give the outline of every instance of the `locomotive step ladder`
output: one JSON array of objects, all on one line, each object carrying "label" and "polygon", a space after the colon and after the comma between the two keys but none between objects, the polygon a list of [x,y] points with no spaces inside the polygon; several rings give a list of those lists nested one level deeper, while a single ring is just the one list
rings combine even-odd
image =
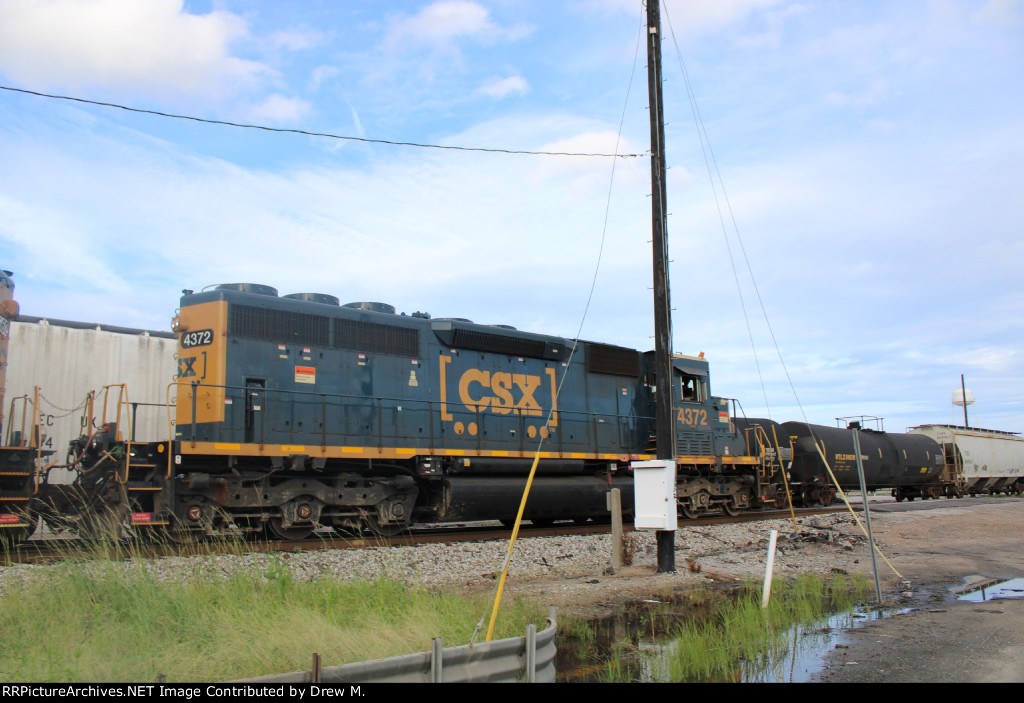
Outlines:
[{"label": "locomotive step ladder", "polygon": [[128,451],[124,461],[123,474],[119,473],[118,478],[127,492],[130,508],[130,522],[133,527],[160,526],[168,526],[170,522],[166,515],[158,509],[157,498],[167,487],[161,467],[145,458],[133,462],[132,452]]}]

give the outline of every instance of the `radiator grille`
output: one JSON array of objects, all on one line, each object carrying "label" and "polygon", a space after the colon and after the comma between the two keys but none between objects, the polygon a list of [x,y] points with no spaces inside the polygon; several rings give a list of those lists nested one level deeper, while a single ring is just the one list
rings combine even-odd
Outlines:
[{"label": "radiator grille", "polygon": [[329,345],[329,318],[324,316],[239,305],[233,305],[230,309],[228,326],[230,335],[282,343],[289,343],[323,347]]},{"label": "radiator grille", "polygon": [[547,347],[546,342],[515,337],[492,334],[474,330],[454,329],[452,339],[453,347],[514,356],[519,356],[535,358],[545,358]]},{"label": "radiator grille", "polygon": [[361,352],[387,354],[411,357],[419,357],[419,336],[416,330],[388,325],[336,318],[334,322],[334,347]]},{"label": "radiator grille", "polygon": [[587,361],[586,366],[588,372],[610,374],[636,377],[640,377],[640,355],[637,351],[621,347],[592,343],[587,344]]}]

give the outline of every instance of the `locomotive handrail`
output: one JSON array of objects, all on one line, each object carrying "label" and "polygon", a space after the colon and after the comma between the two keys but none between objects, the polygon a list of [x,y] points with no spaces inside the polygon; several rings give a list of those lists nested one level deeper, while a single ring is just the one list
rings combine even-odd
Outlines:
[{"label": "locomotive handrail", "polygon": [[[130,402],[128,396],[127,385],[124,383],[103,386],[104,395],[102,419],[100,424],[105,424],[107,420],[107,405],[109,393],[111,388],[119,388],[116,407],[115,420],[117,424],[118,442],[123,434],[120,423],[122,410]],[[134,432],[132,422],[129,415],[128,425],[129,427],[129,436],[132,436]]]},{"label": "locomotive handrail", "polygon": [[[25,426],[27,409],[29,401],[29,397],[26,393],[25,395],[11,398],[9,417],[14,417],[16,401],[21,400],[23,404],[21,427],[19,431],[20,441],[25,442]],[[7,429],[7,439],[3,446],[12,446],[14,431],[14,422],[8,422]]]},{"label": "locomotive handrail", "polygon": [[[428,442],[431,452],[439,437],[450,436],[442,431],[440,436],[435,432],[434,418],[435,400],[386,396],[369,396],[352,393],[327,393],[320,391],[262,388],[262,408],[258,425],[254,428],[260,435],[251,439],[263,449],[267,445],[266,417],[274,403],[280,403],[283,396],[293,399],[308,398],[320,407],[320,417],[314,417],[314,425],[318,420],[322,427],[303,434],[317,435],[322,448],[328,445],[327,410],[332,407],[346,408],[346,401],[356,401],[357,406],[372,410],[376,416],[377,426],[370,436],[374,437],[378,450],[384,446],[384,410],[390,407],[410,406],[426,408],[430,415],[429,428],[430,436],[421,438]],[[564,453],[566,438],[563,425],[575,423],[593,436],[573,439],[582,446],[592,445],[598,447],[597,434],[601,419],[612,420],[616,423],[637,424],[645,420],[652,421],[653,417],[637,415],[631,411],[625,413],[589,412],[559,408],[560,421],[558,429],[543,424],[548,434],[547,440],[557,445],[558,451]],[[241,385],[193,382],[186,384],[192,395],[191,438],[194,447],[198,440],[197,398],[200,389],[221,389],[230,398],[247,392],[250,388]],[[486,442],[498,441],[497,438],[484,437],[485,414],[478,407],[471,411],[456,409],[449,404],[449,413],[471,419],[480,430],[474,437],[464,437],[461,441],[471,441],[477,450],[483,450]],[[532,440],[525,431],[527,417],[519,414],[515,419],[520,454],[528,451],[526,443]],[[620,430],[613,432],[620,452],[627,451]],[[413,435],[396,435],[394,439],[413,439]],[[175,381],[167,386],[186,385],[184,381]],[[332,406],[332,400],[341,402]],[[173,441],[175,431],[171,428]]]},{"label": "locomotive handrail", "polygon": [[171,397],[171,388],[178,386],[180,382],[176,380],[169,383],[165,390],[165,407],[167,411],[168,439],[167,464],[167,469],[166,480],[170,480],[173,473],[173,460],[172,458],[175,439],[175,434],[174,432],[175,420],[172,416],[171,411],[172,404],[177,408],[177,396]]},{"label": "locomotive handrail", "polygon": [[[115,420],[117,431],[115,436],[118,441],[123,441],[119,438],[125,435],[122,431],[120,421],[123,408],[130,403],[126,383],[108,385],[103,387],[104,392],[103,411],[101,424],[106,426],[107,418],[106,414],[109,393],[111,388],[119,388],[116,406]],[[128,415],[129,437],[125,442],[125,467],[123,480],[119,470],[115,474],[115,479],[120,483],[125,483],[129,480],[134,428],[130,415]]]}]

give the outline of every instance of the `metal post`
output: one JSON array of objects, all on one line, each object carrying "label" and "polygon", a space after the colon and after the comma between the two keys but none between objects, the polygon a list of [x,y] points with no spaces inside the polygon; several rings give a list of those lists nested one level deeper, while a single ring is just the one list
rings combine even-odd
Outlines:
[{"label": "metal post", "polygon": [[852,429],[853,435],[853,441],[859,480],[862,493],[864,511],[868,533],[869,545],[871,553],[873,571],[876,590],[876,601],[881,604],[882,599],[875,547],[875,543],[873,537],[863,464],[859,436],[859,431],[856,427]]},{"label": "metal post", "polygon": [[443,640],[439,636],[432,639],[431,668],[431,683],[440,683],[443,681],[442,672]]},{"label": "metal post", "polygon": [[536,683],[536,625],[532,623],[527,624],[526,639],[526,677],[528,683]]}]

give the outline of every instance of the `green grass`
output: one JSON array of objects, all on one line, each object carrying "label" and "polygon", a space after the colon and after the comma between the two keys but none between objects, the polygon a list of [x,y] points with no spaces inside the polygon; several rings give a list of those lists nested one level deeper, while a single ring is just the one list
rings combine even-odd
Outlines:
[{"label": "green grass", "polygon": [[[489,609],[489,596],[466,597],[407,586],[387,578],[358,582],[341,582],[323,578],[305,582],[295,579],[279,559],[268,567],[221,577],[197,571],[182,574],[178,582],[160,582],[144,562],[101,558],[66,562],[24,583],[8,585],[0,602],[0,682],[85,682],[92,681],[153,682],[162,674],[170,681],[214,681],[309,669],[313,652],[320,653],[324,667],[430,649],[432,637],[443,637],[446,646],[468,643],[479,617]],[[494,639],[523,635],[527,621],[544,626],[544,609],[517,600],[504,607]]]},{"label": "green grass", "polygon": [[668,663],[669,681],[731,681],[752,676],[756,671],[767,669],[790,652],[795,628],[813,626],[821,623],[833,613],[850,611],[857,599],[866,595],[866,584],[861,578],[852,586],[844,575],[837,575],[828,583],[812,573],[800,577],[789,584],[774,582],[772,598],[767,609],[762,609],[760,583],[747,583],[731,598],[718,600],[701,621],[678,624],[670,635],[678,644]]},{"label": "green grass", "polygon": [[721,682],[757,680],[759,672],[770,671],[786,658],[802,634],[820,627],[832,613],[849,612],[872,591],[867,579],[859,575],[848,577],[838,573],[828,582],[810,573],[788,583],[775,581],[769,608],[761,609],[761,583],[749,582],[731,590],[696,588],[670,603],[655,604],[640,613],[632,613],[609,629],[564,618],[560,625],[560,647],[581,666],[583,680],[617,681]]}]

